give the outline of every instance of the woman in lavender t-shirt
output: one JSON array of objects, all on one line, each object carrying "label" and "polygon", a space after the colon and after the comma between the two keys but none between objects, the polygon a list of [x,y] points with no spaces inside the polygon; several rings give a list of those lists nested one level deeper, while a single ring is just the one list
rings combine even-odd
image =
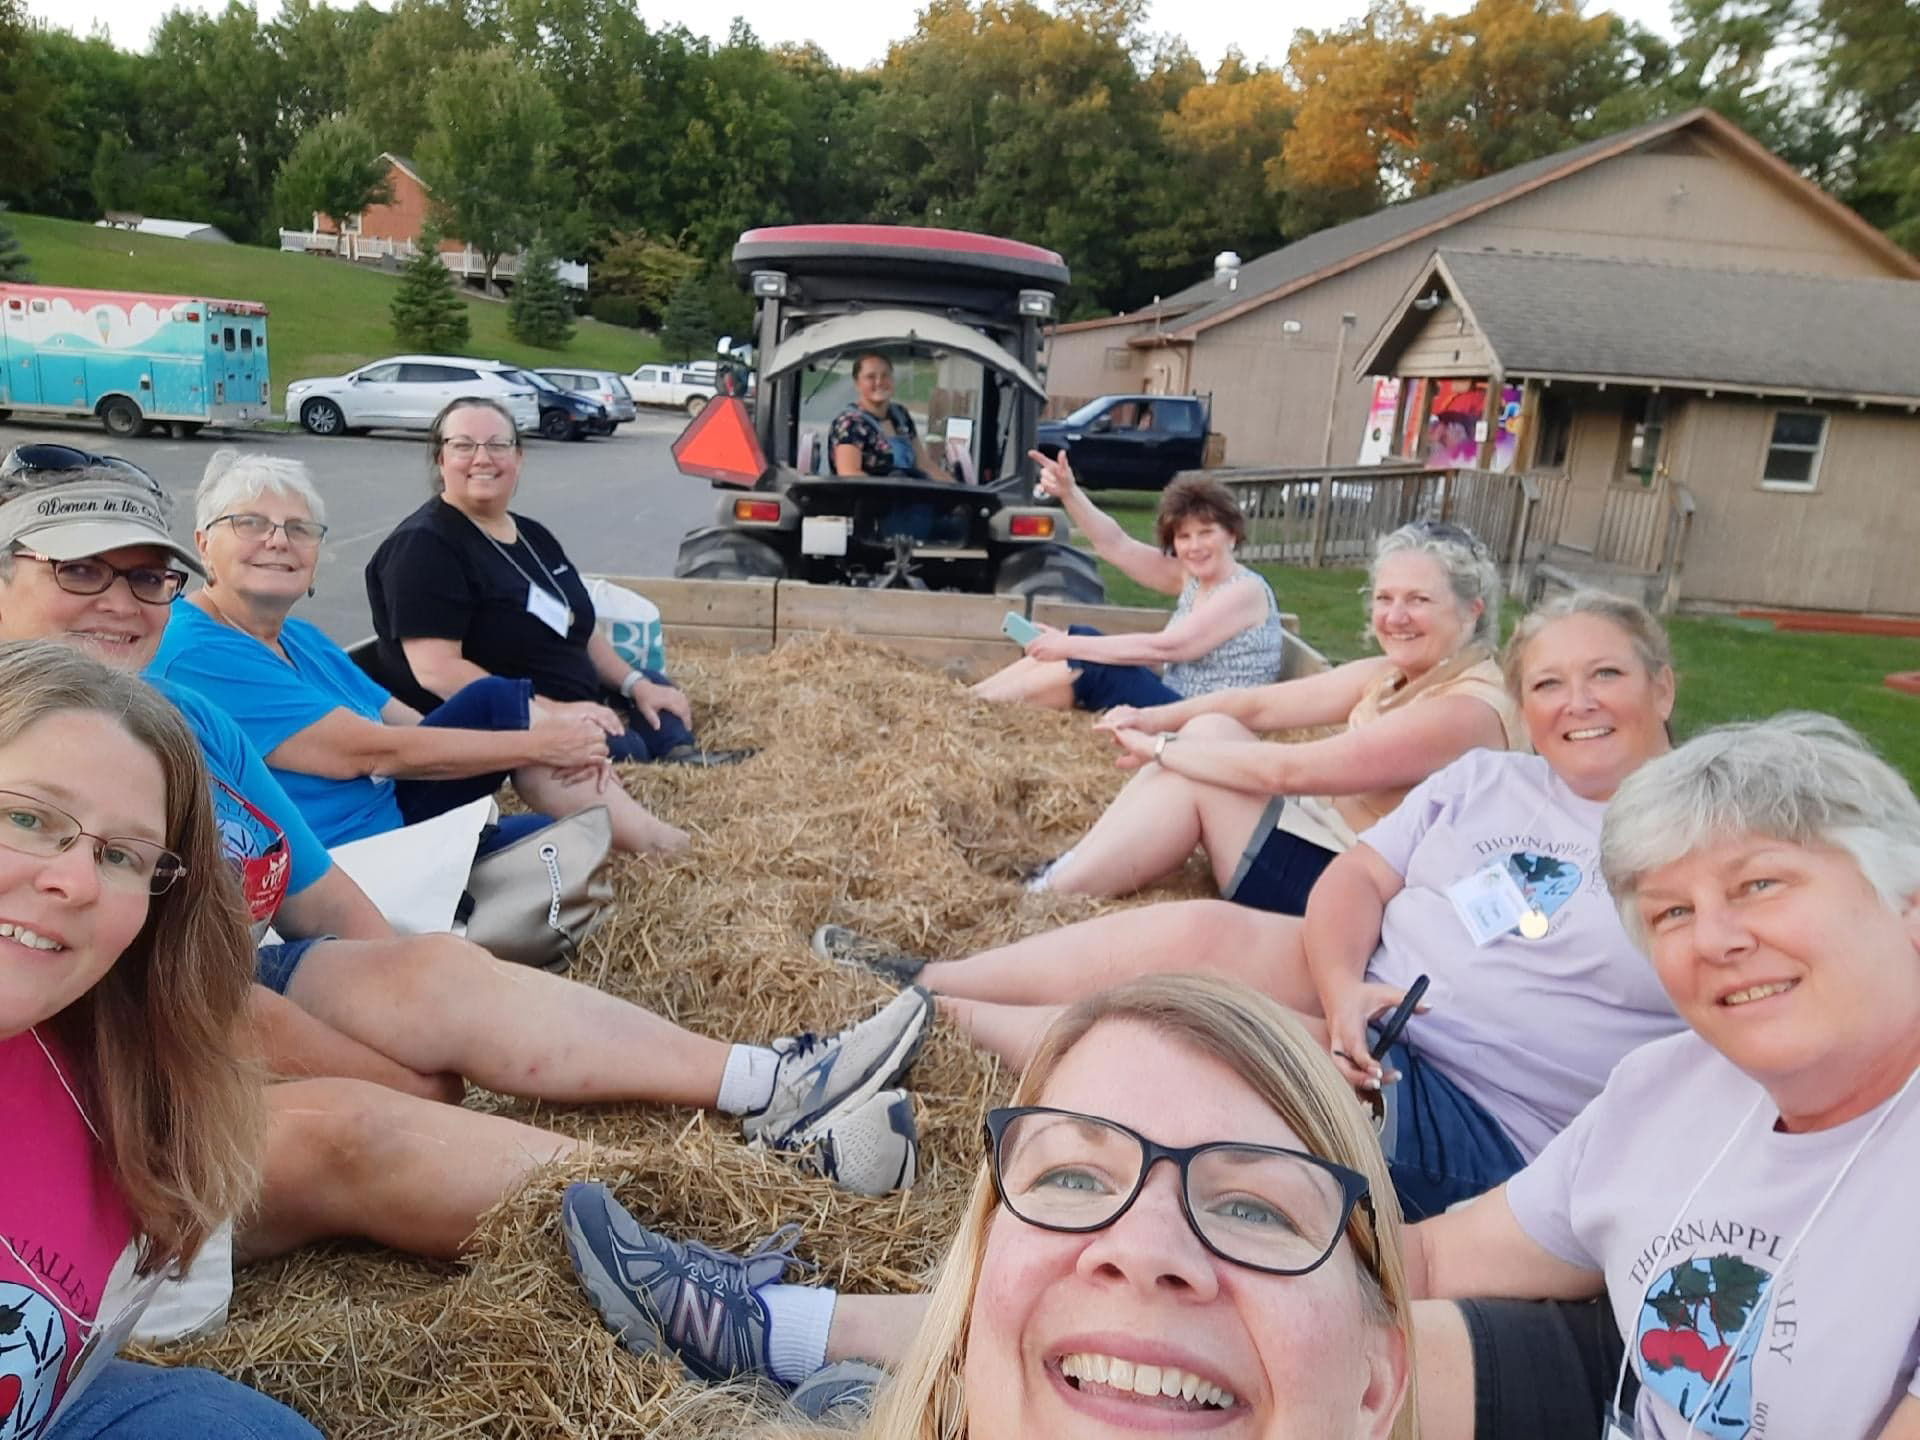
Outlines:
[{"label": "woman in lavender t-shirt", "polygon": [[1905,782],[1837,721],[1802,714],[1706,733],[1623,783],[1607,813],[1601,854],[1608,885],[1690,1031],[1628,1055],[1591,1106],[1502,1190],[1418,1228],[1408,1270],[1417,1295],[1510,1297],[1420,1308],[1423,1434],[1430,1440],[1512,1440],[1543,1435],[1671,1440],[1912,1440],[1920,1435],[1920,1300],[1910,1194],[1920,1159],[1920,1005],[1920,805]]}]

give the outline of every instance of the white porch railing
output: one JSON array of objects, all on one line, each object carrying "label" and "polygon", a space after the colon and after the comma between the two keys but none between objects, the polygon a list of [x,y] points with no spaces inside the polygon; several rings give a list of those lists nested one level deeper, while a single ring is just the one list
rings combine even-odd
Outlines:
[{"label": "white porch railing", "polygon": [[[376,261],[388,259],[404,262],[419,253],[413,240],[320,231],[281,230],[279,234],[281,251],[335,254],[347,259]],[[484,259],[470,244],[461,249],[442,249],[441,259],[451,272],[465,279],[484,277],[486,270]],[[583,292],[588,289],[590,269],[585,263],[562,260],[555,267],[562,285]],[[523,257],[517,252],[500,257],[494,268],[495,278],[517,278]]]}]

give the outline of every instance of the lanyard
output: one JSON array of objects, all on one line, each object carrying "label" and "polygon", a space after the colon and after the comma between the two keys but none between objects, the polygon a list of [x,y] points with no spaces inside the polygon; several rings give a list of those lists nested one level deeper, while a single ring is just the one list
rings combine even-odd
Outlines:
[{"label": "lanyard", "polygon": [[[567,626],[571,629],[574,615],[566,594],[531,542],[523,536],[521,542],[547,582],[547,587],[559,602],[566,608]],[[475,527],[532,588],[538,583],[533,578],[519,563],[510,551],[491,535],[476,524]]]},{"label": "lanyard", "polygon": [[[1853,1167],[1920,1075],[1920,1069],[1914,1070],[1854,1148],[1828,1186],[1790,1246],[1770,1284],[1781,1283],[1802,1244]],[[1756,1305],[1692,1414],[1682,1440],[1693,1440],[1699,1420],[1728,1380],[1734,1364],[1751,1331],[1770,1306]],[[1769,1098],[1764,1092],[1741,1118],[1682,1204],[1663,1234],[1676,1230],[1751,1120]],[[1623,1360],[1613,1399],[1614,1412],[1618,1412],[1628,1371],[1633,1362],[1633,1348],[1629,1347]]]}]

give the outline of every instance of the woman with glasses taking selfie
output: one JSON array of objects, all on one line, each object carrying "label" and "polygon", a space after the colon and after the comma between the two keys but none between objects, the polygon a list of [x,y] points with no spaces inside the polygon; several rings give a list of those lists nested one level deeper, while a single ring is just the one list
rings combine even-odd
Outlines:
[{"label": "woman with glasses taking selfie", "polygon": [[646,1231],[598,1184],[568,1188],[563,1229],[574,1265],[601,1316],[636,1353],[673,1352],[702,1380],[765,1371],[791,1384],[830,1360],[908,1352],[859,1433],[872,1440],[1049,1440],[1188,1428],[1226,1436],[1372,1440],[1410,1437],[1408,1308],[1399,1255],[1400,1215],[1364,1115],[1310,1036],[1272,1000],[1224,982],[1173,975],[1138,982],[1076,1005],[1050,1031],[1007,1109],[989,1112],[986,1161],[931,1297],[858,1297],[780,1283],[790,1257],[770,1248],[742,1260]]},{"label": "woman with glasses taking selfie", "polygon": [[[1181,869],[1197,845],[1207,853],[1221,897],[1258,909],[1298,916],[1319,873],[1422,780],[1473,748],[1510,749],[1522,744],[1519,720],[1492,654],[1498,638],[1499,576],[1483,545],[1454,525],[1416,524],[1381,538],[1370,570],[1370,625],[1382,653],[1314,675],[1254,688],[1221,689],[1173,704],[1110,709],[1096,724],[1120,747],[1119,767],[1137,772],[1088,834],[1029,883],[1029,888],[1102,896],[1127,895]],[[1331,738],[1281,744],[1256,743],[1262,733],[1340,726]]]},{"label": "woman with glasses taking selfie", "polygon": [[[0,1425],[6,1434],[56,1440],[168,1440],[186,1434],[224,1440],[313,1440],[318,1432],[281,1405],[200,1369],[160,1369],[119,1361],[114,1354],[161,1276],[188,1265],[219,1224],[252,1205],[263,1143],[259,1084],[228,1045],[246,1005],[253,955],[238,886],[224,858],[197,743],[180,715],[152,688],[59,645],[0,645],[0,1125],[8,1160],[0,1195]],[[127,1246],[135,1247],[137,1281],[127,1302],[102,1313],[108,1275]]]},{"label": "woman with glasses taking selfie", "polygon": [[464,688],[499,675],[529,685],[543,704],[609,721],[609,746],[614,760],[708,766],[744,760],[751,751],[706,752],[693,739],[691,702],[663,673],[631,667],[596,628],[596,613],[581,573],[546,526],[509,508],[518,493],[523,455],[513,418],[496,401],[462,398],[445,407],[430,428],[432,498],[399,524],[367,564],[366,583],[383,668],[419,703],[449,699]]},{"label": "woman with glasses taking selfie", "polygon": [[621,723],[601,706],[554,706],[536,698],[528,682],[486,677],[424,716],[377,685],[319,628],[289,614],[302,597],[311,594],[324,534],[324,505],[304,465],[288,459],[223,450],[212,457],[196,495],[196,539],[208,573],[205,586],[188,597],[168,627],[152,671],[202,693],[236,720],[316,833],[330,846],[399,828],[494,793],[509,777],[534,814],[503,817],[490,845],[506,844],[559,817],[596,805],[608,807],[616,847],[636,852],[673,850],[685,844],[684,833],[657,820],[609,778],[608,745]]}]

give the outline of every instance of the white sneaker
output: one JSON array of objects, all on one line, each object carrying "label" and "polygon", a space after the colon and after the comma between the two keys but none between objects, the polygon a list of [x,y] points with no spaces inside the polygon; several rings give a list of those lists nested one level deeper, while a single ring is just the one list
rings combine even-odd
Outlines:
[{"label": "white sneaker", "polygon": [[917,1176],[917,1125],[910,1096],[903,1089],[884,1090],[831,1118],[816,1128],[774,1147],[803,1151],[801,1165],[855,1193],[874,1197],[911,1187]]},{"label": "white sneaker", "polygon": [[772,1094],[764,1108],[742,1118],[746,1138],[784,1148],[788,1142],[809,1135],[899,1082],[921,1050],[934,1013],[932,995],[917,985],[903,991],[875,1015],[824,1040],[810,1033],[775,1040],[770,1047],[779,1057]]}]

